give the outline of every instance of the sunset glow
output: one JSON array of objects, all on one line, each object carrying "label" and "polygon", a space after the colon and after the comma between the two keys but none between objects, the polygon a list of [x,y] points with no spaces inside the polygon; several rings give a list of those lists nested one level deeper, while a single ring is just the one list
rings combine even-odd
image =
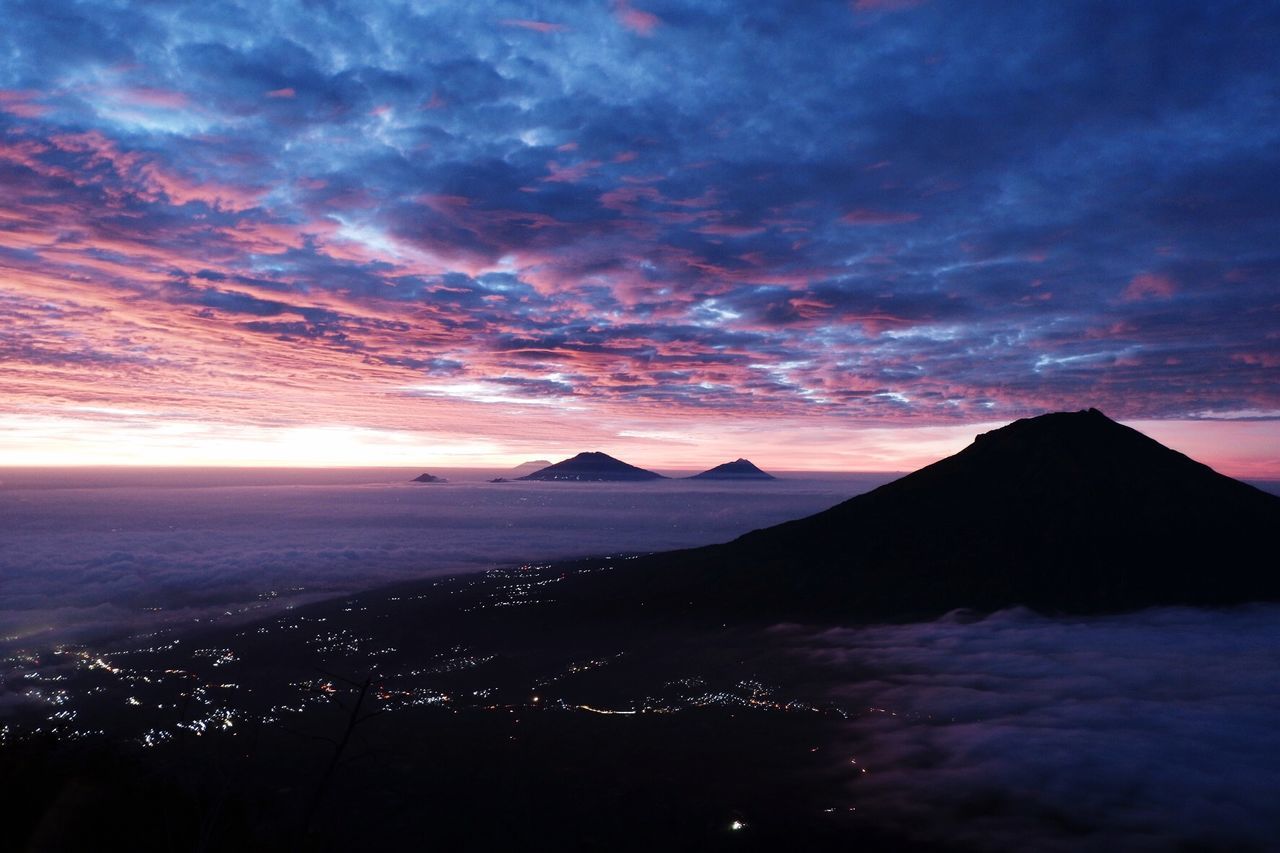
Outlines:
[{"label": "sunset glow", "polygon": [[1280,321],[1276,142],[1273,43],[1244,16],[1171,21],[1156,40],[1136,6],[1101,33],[1067,6],[1046,5],[992,18],[973,6],[863,0],[786,9],[623,3],[517,5],[201,4],[176,13],[163,4],[80,3],[53,18],[35,4],[6,8],[0,81],[0,465],[383,465],[500,466],[597,448],[654,468],[699,468],[744,454],[774,470],[910,470],[961,448],[978,432],[1026,415],[1092,406],[1234,476],[1280,477]]}]

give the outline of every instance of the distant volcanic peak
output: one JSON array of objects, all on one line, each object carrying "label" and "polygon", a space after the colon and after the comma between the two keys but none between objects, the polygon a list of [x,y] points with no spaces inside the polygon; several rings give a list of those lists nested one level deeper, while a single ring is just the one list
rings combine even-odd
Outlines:
[{"label": "distant volcanic peak", "polygon": [[448,481],[446,479],[428,473],[424,473],[413,479],[412,482],[423,483],[443,483]]},{"label": "distant volcanic peak", "polygon": [[633,481],[663,479],[662,475],[628,464],[599,451],[580,453],[569,459],[564,460],[519,478],[523,480]]},{"label": "distant volcanic peak", "polygon": [[550,460],[541,459],[523,462],[510,470],[514,473],[526,474],[534,472],[550,466],[552,463]]},{"label": "distant volcanic peak", "polygon": [[757,480],[772,480],[777,478],[760,469],[744,457],[731,462],[725,463],[695,475],[690,479]]}]

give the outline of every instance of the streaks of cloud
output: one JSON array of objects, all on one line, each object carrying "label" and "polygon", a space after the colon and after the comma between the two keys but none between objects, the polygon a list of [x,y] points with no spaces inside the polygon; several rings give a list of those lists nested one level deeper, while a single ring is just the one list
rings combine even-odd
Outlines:
[{"label": "streaks of cloud", "polygon": [[0,35],[0,345],[6,362],[0,389],[12,412],[36,415],[64,405],[128,408],[233,428],[308,422],[502,436],[533,408],[548,422],[584,414],[632,433],[655,417],[788,423],[807,417],[838,432],[856,424],[963,424],[1094,404],[1120,418],[1199,419],[1280,411],[1276,161],[1274,9],[1262,2],[1218,10],[1180,2],[1157,13],[1129,4],[984,10],[980,4],[883,2],[788,7],[618,3],[489,12],[464,6],[302,5],[280,0],[248,7],[226,1],[193,5],[174,15],[157,7],[85,3],[55,15],[35,4],[17,4]]},{"label": "streaks of cloud", "polygon": [[567,28],[562,24],[536,20],[508,18],[500,21],[503,26],[520,28],[539,33],[551,33],[564,31]]}]

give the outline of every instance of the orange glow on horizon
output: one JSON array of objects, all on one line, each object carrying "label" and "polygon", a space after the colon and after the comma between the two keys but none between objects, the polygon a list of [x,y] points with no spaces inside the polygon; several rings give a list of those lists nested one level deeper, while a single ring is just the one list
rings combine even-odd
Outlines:
[{"label": "orange glow on horizon", "polygon": [[[560,460],[583,450],[600,450],[631,463],[657,470],[698,470],[742,456],[771,471],[912,471],[965,448],[976,434],[1003,426],[1002,422],[901,427],[735,419],[725,421],[621,423],[585,418],[574,429],[551,417],[533,422],[527,437],[497,429],[489,436],[452,431],[445,427],[418,430],[335,424],[302,426],[248,426],[159,418],[129,409],[0,416],[0,467],[45,467],[94,466],[339,468],[348,467],[508,468],[532,459]],[[1177,421],[1132,421],[1127,424],[1231,477],[1280,480],[1280,425],[1275,421]]]}]

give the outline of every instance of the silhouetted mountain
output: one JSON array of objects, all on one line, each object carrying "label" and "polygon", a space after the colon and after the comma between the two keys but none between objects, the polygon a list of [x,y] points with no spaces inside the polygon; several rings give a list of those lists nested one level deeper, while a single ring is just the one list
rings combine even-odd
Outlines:
[{"label": "silhouetted mountain", "polygon": [[517,479],[524,480],[633,481],[663,479],[662,475],[623,462],[601,452],[582,452],[571,458],[554,464]]},{"label": "silhouetted mountain", "polygon": [[447,480],[428,473],[423,473],[412,480],[412,482],[425,483],[442,483],[447,482]]},{"label": "silhouetted mountain", "polygon": [[548,460],[534,460],[524,462],[512,468],[509,473],[516,474],[526,474],[536,472],[553,464]]},{"label": "silhouetted mountain", "polygon": [[693,476],[688,479],[733,480],[772,480],[776,478],[760,469],[748,460],[741,458],[734,461],[722,464]]},{"label": "silhouetted mountain", "polygon": [[1276,535],[1280,528],[1280,498],[1220,474],[1091,409],[1024,419],[980,436],[965,450],[814,516],[748,534],[728,544],[649,557],[579,590],[579,602],[607,600],[613,609],[629,609],[631,598],[653,609],[748,613],[771,619],[832,617],[891,620],[933,616],[958,608],[989,610],[1020,604],[1044,611],[1105,612],[1168,604],[1219,605],[1280,598]]}]

